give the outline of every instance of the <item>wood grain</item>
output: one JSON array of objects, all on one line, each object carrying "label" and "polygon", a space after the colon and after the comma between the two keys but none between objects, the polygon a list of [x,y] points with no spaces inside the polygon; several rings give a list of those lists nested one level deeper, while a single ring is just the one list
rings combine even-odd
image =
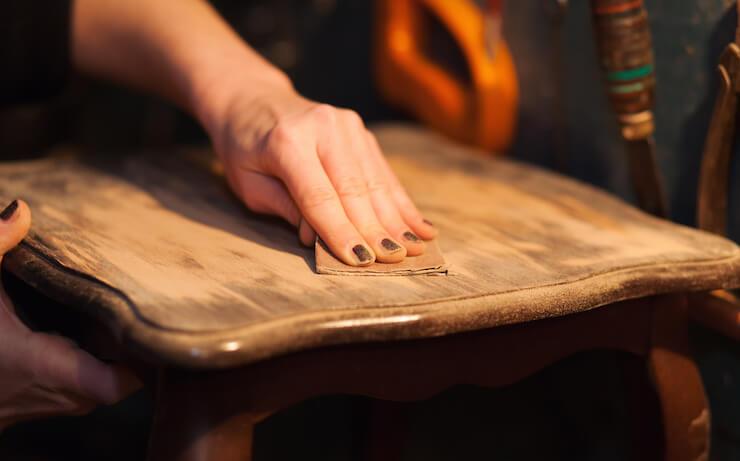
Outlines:
[{"label": "wood grain", "polygon": [[206,152],[156,153],[103,162],[76,156],[0,166],[0,198],[26,198],[35,214],[32,235],[5,259],[5,268],[56,299],[93,311],[115,331],[118,338],[153,361],[197,368],[225,367],[248,363],[297,350],[329,344],[428,337],[574,313],[622,300],[661,293],[737,287],[740,283],[740,249],[728,240],[652,218],[592,187],[524,165],[487,158],[420,129],[388,126],[375,130],[391,164],[427,218],[440,229],[440,245],[449,265],[449,276],[389,277],[345,277],[314,274],[312,249],[301,248],[293,230],[274,219],[252,215],[231,196]]}]

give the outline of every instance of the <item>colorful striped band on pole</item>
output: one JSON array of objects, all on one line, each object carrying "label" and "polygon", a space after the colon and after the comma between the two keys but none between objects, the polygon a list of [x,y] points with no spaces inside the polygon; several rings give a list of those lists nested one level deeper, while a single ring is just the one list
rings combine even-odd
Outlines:
[{"label": "colorful striped band on pole", "polygon": [[637,79],[649,76],[653,71],[653,64],[648,64],[641,67],[631,69],[615,71],[611,72],[607,74],[607,79],[610,81],[628,81]]},{"label": "colorful striped band on pole", "polygon": [[645,90],[644,82],[636,82],[630,84],[622,85],[618,85],[610,86],[608,90],[610,93],[623,95],[625,94],[636,93]]},{"label": "colorful striped band on pole", "polygon": [[619,4],[608,4],[599,6],[594,9],[594,13],[598,15],[607,14],[615,14],[624,12],[633,9],[641,7],[643,2],[642,0],[634,0]]},{"label": "colorful striped band on pole", "polygon": [[[638,113],[651,110],[654,96],[655,80],[655,67],[649,23],[643,0],[590,0],[593,16],[593,23],[600,63],[604,71],[604,79],[611,104],[618,115]],[[621,124],[629,123],[620,119]]]}]

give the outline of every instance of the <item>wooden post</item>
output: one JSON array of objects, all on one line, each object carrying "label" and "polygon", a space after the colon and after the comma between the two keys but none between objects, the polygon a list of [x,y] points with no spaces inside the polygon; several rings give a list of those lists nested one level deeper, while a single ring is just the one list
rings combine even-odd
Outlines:
[{"label": "wooden post", "polygon": [[655,298],[652,344],[648,357],[648,364],[661,402],[665,439],[665,460],[670,461],[708,461],[710,424],[710,414],[700,374],[690,353],[688,333],[688,317],[687,300],[685,296]]},{"label": "wooden post", "polygon": [[221,393],[214,393],[207,374],[198,375],[162,370],[158,376],[155,413],[147,461],[251,461],[252,455],[253,427],[262,417],[247,411],[233,411],[229,404],[228,398],[229,392]]}]

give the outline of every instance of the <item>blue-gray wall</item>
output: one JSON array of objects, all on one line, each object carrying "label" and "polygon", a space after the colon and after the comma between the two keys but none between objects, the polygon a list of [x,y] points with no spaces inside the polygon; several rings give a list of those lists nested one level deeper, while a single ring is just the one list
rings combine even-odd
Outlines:
[{"label": "blue-gray wall", "polygon": [[[521,124],[514,154],[518,157],[546,165],[603,187],[628,199],[632,198],[624,155],[603,88],[593,43],[587,0],[572,0],[562,18],[556,13],[555,0],[546,0],[541,2],[507,2],[506,32],[519,69],[522,93]],[[716,82],[715,67],[720,53],[733,37],[736,20],[734,2],[718,0],[646,0],[654,40],[657,73],[656,108],[658,155],[670,195],[674,219],[687,224],[693,224],[696,184],[704,137],[713,103]],[[553,146],[564,141],[558,141],[559,128],[565,129],[566,158],[561,160]],[[733,231],[738,230],[738,213],[733,213]]]}]

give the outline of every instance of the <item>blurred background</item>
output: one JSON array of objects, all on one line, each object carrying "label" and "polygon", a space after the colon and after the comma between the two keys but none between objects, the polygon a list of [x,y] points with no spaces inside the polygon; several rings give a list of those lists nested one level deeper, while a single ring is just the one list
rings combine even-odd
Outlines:
[{"label": "blurred background", "polygon": [[[410,432],[403,460],[495,459],[516,460],[622,460],[631,458],[624,369],[641,365],[626,355],[600,351],[573,357],[508,389],[488,390],[465,387],[453,389],[429,401],[407,404]],[[593,40],[588,1],[507,1],[504,8],[503,34],[516,68],[520,99],[516,128],[508,155],[600,186],[629,201],[634,200],[621,140],[605,94]],[[369,124],[391,121],[415,121],[412,114],[389,104],[378,88],[373,56],[376,2],[368,0],[217,0],[212,2],[249,43],[292,77],[297,89],[309,98],[357,110]],[[655,49],[657,78],[656,95],[657,153],[669,194],[673,221],[694,226],[697,182],[702,151],[717,85],[716,67],[721,51],[734,37],[737,20],[734,1],[727,0],[646,0]],[[72,143],[103,156],[183,144],[208,144],[204,133],[187,115],[146,95],[75,77],[66,92],[46,106],[16,108],[0,113],[0,150],[5,158],[26,159],[40,156],[52,146]],[[152,404],[150,397],[141,393],[114,407],[101,409],[89,416],[23,424],[0,435],[0,460],[94,460],[143,459]],[[362,459],[367,420],[373,405],[366,399],[333,395],[305,403],[268,419],[257,429],[256,460],[318,459],[327,460]],[[698,326],[691,333],[713,412],[712,460],[740,460],[740,346]],[[733,162],[729,210],[737,210],[740,197],[740,166]],[[740,212],[730,212],[730,236],[740,240]],[[450,48],[444,30],[432,31]]]}]

